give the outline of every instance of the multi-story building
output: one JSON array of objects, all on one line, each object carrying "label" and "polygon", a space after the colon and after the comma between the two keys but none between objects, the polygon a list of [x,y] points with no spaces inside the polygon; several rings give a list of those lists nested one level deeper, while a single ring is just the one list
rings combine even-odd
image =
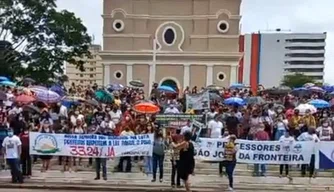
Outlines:
[{"label": "multi-story building", "polygon": [[101,46],[99,45],[91,45],[90,49],[91,55],[92,53],[92,58],[86,60],[86,62],[84,65],[85,71],[81,71],[74,65],[67,63],[65,72],[68,77],[69,82],[66,82],[66,86],[70,86],[73,82],[76,85],[80,85],[84,86],[89,85],[93,85],[96,83],[97,85],[102,86],[103,82],[102,83],[103,77],[103,69],[100,61],[101,59],[99,55],[99,51],[101,51]]},{"label": "multi-story building", "polygon": [[244,56],[240,63],[238,81],[247,84],[261,84],[267,87],[279,86],[285,75],[297,73],[302,73],[313,78],[319,82],[323,82],[325,57],[326,33],[278,33],[258,33],[242,35],[240,38],[240,51],[244,52]]},{"label": "multi-story building", "polygon": [[241,0],[104,0],[103,23],[103,50],[100,54],[104,70],[104,84],[117,83],[128,85],[131,80],[140,80],[145,84],[144,91],[148,92],[153,82],[171,86],[177,89],[182,90],[188,86],[204,87],[213,84],[224,86],[237,82],[237,68],[242,54],[238,50],[240,13],[240,6]]}]

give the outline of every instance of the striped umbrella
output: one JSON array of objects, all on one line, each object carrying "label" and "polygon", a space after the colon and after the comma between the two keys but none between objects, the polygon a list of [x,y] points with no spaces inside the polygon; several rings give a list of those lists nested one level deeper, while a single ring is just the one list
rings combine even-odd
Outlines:
[{"label": "striped umbrella", "polygon": [[56,92],[49,90],[45,90],[43,91],[38,91],[36,92],[36,96],[37,100],[45,103],[56,103],[60,101],[61,100],[61,96],[59,96]]},{"label": "striped umbrella", "polygon": [[41,86],[33,86],[28,88],[30,89],[30,90],[36,93],[39,92],[49,91],[48,90],[48,88]]},{"label": "striped umbrella", "polygon": [[307,88],[313,92],[317,92],[321,93],[325,92],[322,88],[315,86]]}]

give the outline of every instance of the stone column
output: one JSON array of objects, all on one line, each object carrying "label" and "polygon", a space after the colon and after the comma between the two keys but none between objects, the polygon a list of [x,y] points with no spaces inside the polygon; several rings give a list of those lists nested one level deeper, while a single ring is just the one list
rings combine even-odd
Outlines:
[{"label": "stone column", "polygon": [[129,84],[133,79],[133,64],[132,63],[128,63],[127,65],[127,69],[126,80],[127,86],[131,85]]},{"label": "stone column", "polygon": [[190,86],[190,64],[184,64],[184,69],[183,84],[183,90],[180,91],[182,91],[188,86]]},{"label": "stone column", "polygon": [[149,93],[151,93],[152,86],[153,84],[156,80],[155,81],[156,75],[156,67],[155,63],[151,63],[153,64],[150,64],[149,71],[150,75],[149,73],[149,85],[146,86],[149,86]]},{"label": "stone column", "polygon": [[213,83],[213,65],[207,64],[206,67],[207,65],[206,72],[207,72],[206,75],[206,86],[212,85]]},{"label": "stone column", "polygon": [[231,85],[235,83],[237,83],[238,79],[237,81],[237,74],[238,70],[237,69],[237,65],[231,65],[230,70],[230,85]]},{"label": "stone column", "polygon": [[108,64],[102,64],[103,66],[104,77],[103,80],[104,78],[103,82],[103,86],[106,86],[110,84],[110,65]]}]

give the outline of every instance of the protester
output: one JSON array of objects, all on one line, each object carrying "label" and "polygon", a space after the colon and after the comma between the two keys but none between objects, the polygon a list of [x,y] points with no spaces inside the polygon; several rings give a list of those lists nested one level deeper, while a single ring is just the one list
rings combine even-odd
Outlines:
[{"label": "protester", "polygon": [[212,120],[208,122],[208,137],[211,138],[221,138],[223,126],[223,124],[220,120],[219,122],[219,115],[217,114]]},{"label": "protester", "polygon": [[[297,139],[299,141],[309,141],[318,142],[320,141],[317,135],[316,136],[316,132],[315,128],[311,127],[309,127],[307,132],[302,133]],[[316,155],[312,154],[310,163],[307,165],[308,164],[303,164],[301,168],[301,173],[303,177],[306,175],[306,170],[308,167],[309,171],[309,177],[315,177],[315,156]]]},{"label": "protester", "polygon": [[22,144],[20,139],[18,136],[14,135],[13,130],[9,130],[8,135],[3,141],[2,146],[4,149],[5,158],[9,167],[11,171],[12,183],[23,183],[23,176],[20,167],[20,158],[22,150]]},{"label": "protester", "polygon": [[163,166],[165,154],[165,149],[167,148],[164,140],[163,137],[162,133],[158,132],[156,132],[153,145],[153,153],[152,157],[153,165],[153,177],[152,182],[155,182],[156,180],[156,176],[157,170],[159,167],[159,181],[162,182],[163,182]]},{"label": "protester", "polygon": [[21,149],[22,149],[21,157],[20,158],[22,166],[22,172],[23,176],[25,176],[30,177],[32,174],[32,163],[30,155],[29,142],[29,130],[31,129],[31,125],[30,127],[25,128],[21,134],[20,133],[19,137],[21,141],[22,145]]},{"label": "protester", "polygon": [[[123,162],[125,161],[127,162],[126,165],[125,171],[127,172],[131,172],[132,165],[131,162],[132,161],[130,156],[122,156],[124,157],[120,157],[119,163],[118,166],[118,170],[119,172],[123,172]],[[135,135],[133,131],[131,131],[129,127],[125,127],[123,131],[122,131],[120,135],[123,136],[131,136]]]},{"label": "protester", "polygon": [[193,174],[195,166],[195,162],[194,157],[195,153],[193,143],[192,145],[191,139],[192,135],[191,132],[185,132],[183,136],[184,136],[184,141],[178,144],[173,146],[175,149],[179,149],[180,151],[178,174],[185,184],[186,192],[191,192],[190,188],[189,175]]},{"label": "protester", "polygon": [[[170,150],[172,168],[171,177],[171,186],[174,187],[176,187],[175,186],[179,188],[181,187],[180,176],[178,173],[179,163],[180,154],[180,150],[176,148],[172,147],[180,143],[182,140],[182,135],[180,135],[190,131],[185,131],[184,133],[180,133],[183,131],[178,129],[175,135],[172,135],[171,139]],[[176,180],[176,186],[175,183],[175,178]]]},{"label": "protester", "polygon": [[[281,143],[283,148],[288,152],[290,151],[290,146],[292,146],[295,139],[290,133],[292,131],[288,130],[285,130],[283,135],[279,138],[279,142]],[[289,174],[289,165],[287,164],[283,165],[280,165],[279,171],[280,173],[280,177],[284,176],[283,175],[283,169],[285,169],[285,176],[290,179],[291,179],[290,175]]]},{"label": "protester", "polygon": [[320,140],[323,141],[328,141],[332,140],[333,136],[333,130],[328,121],[329,120],[323,120],[322,125],[316,129],[316,131],[318,135]]},{"label": "protester", "polygon": [[191,132],[192,132],[191,120],[188,120],[186,125],[181,128],[180,133],[181,134],[183,134],[188,131]]},{"label": "protester", "polygon": [[[50,166],[50,160],[52,159],[52,155],[48,155],[44,154],[39,157],[42,159],[42,163],[41,172],[47,172],[45,171],[49,170]],[[49,120],[46,119],[42,121],[41,128],[39,130],[40,133],[53,133],[53,130],[51,129]]]},{"label": "protester", "polygon": [[[103,157],[98,157],[100,158],[95,158],[96,166],[95,168],[96,172],[96,176],[94,180],[100,180],[100,173],[102,169],[102,174],[103,180],[107,180],[107,158]],[[95,134],[102,135],[108,135],[108,128],[103,127],[101,126],[95,133]]]},{"label": "protester", "polygon": [[275,132],[274,130],[275,134],[274,133],[275,140],[279,140],[281,137],[281,136],[285,135],[286,132],[288,128],[288,120],[286,119],[285,118],[283,114],[279,114],[279,115],[275,121],[274,124]]},{"label": "protester", "polygon": [[[265,131],[265,126],[262,122],[259,126],[258,130],[255,134],[254,136],[254,140],[259,141],[268,141],[270,140],[269,135],[267,131]],[[255,164],[254,167],[254,176],[265,176],[266,170],[266,165],[264,164]]]},{"label": "protester", "polygon": [[228,143],[225,145],[224,150],[224,165],[226,169],[226,173],[228,177],[229,183],[229,188],[228,186],[229,191],[233,191],[233,175],[236,164],[236,156],[237,148],[235,143],[236,137],[235,135],[230,135],[228,139],[229,139]]}]

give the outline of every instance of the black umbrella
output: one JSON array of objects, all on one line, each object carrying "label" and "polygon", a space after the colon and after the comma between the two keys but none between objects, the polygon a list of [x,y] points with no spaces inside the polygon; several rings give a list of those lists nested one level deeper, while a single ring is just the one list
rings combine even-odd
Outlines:
[{"label": "black umbrella", "polygon": [[7,96],[5,92],[1,91],[0,92],[0,100],[2,101],[7,100]]},{"label": "black umbrella", "polygon": [[210,100],[220,101],[224,100],[223,99],[220,95],[216,93],[210,92],[209,95]]},{"label": "black umbrella", "polygon": [[91,100],[86,100],[85,103],[86,103],[93,106],[99,106],[99,102],[93,99]]},{"label": "black umbrella", "polygon": [[275,88],[271,88],[263,90],[261,91],[272,95],[284,95],[289,93],[290,91],[291,93],[291,88],[283,86]]},{"label": "black umbrella", "polygon": [[135,87],[144,87],[144,84],[139,80],[133,80],[132,82],[131,80],[129,84]]},{"label": "black umbrella", "polygon": [[40,109],[37,107],[33,105],[26,105],[23,107],[23,111],[25,111],[35,113],[40,113]]},{"label": "black umbrella", "polygon": [[214,85],[210,85],[205,88],[205,89],[210,90],[223,90],[224,88],[225,87],[221,86],[213,84]]},{"label": "black umbrella", "polygon": [[23,79],[23,82],[30,83],[35,83],[36,81],[34,79],[27,77]]}]

